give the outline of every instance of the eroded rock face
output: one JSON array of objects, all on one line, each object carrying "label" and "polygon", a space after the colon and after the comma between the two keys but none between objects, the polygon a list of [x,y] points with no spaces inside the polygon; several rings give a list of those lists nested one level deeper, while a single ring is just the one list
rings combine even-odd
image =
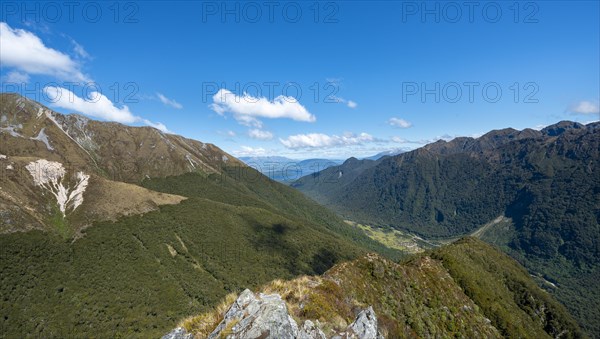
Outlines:
[{"label": "eroded rock face", "polygon": [[[318,321],[306,320],[300,328],[296,322],[289,314],[285,303],[277,293],[268,295],[260,293],[256,295],[246,288],[240,295],[225,314],[222,320],[207,338],[212,339],[222,338],[233,339],[328,339],[321,329]],[[378,331],[377,318],[371,306],[365,310],[361,311],[354,322],[342,333],[336,334],[330,338],[384,339]],[[193,334],[188,333],[182,328],[176,328],[161,339],[193,339]]]}]

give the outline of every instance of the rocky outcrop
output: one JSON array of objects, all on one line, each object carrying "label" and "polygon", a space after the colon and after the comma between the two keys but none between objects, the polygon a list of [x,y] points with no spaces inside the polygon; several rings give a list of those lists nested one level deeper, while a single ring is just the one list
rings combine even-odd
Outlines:
[{"label": "rocky outcrop", "polygon": [[167,334],[162,337],[162,339],[193,339],[193,334],[188,333],[185,329],[181,327],[177,327]]},{"label": "rocky outcrop", "polygon": [[226,313],[223,320],[209,336],[209,339],[225,337],[232,339],[243,338],[296,338],[298,334],[298,326],[292,317],[288,314],[286,304],[278,294],[267,295],[263,294],[256,296],[247,288],[238,298]]},{"label": "rocky outcrop", "polygon": [[306,320],[303,325],[298,334],[297,338],[300,339],[326,339],[326,335],[323,332],[318,326],[318,320],[316,326],[312,321],[308,320]]},{"label": "rocky outcrop", "polygon": [[[260,294],[256,295],[246,288],[224,315],[222,320],[208,337],[208,339],[226,338],[231,339],[252,339],[256,338],[267,339],[326,339],[327,337],[320,327],[319,321],[305,320],[300,328],[297,323],[289,314],[286,304],[279,294]],[[378,330],[377,319],[374,310],[370,305],[366,310],[360,312],[353,323],[349,325],[345,331],[334,335],[330,338],[343,339],[349,338],[364,339],[380,339],[384,338]],[[164,339],[188,339],[193,338],[193,334],[187,333],[185,329],[178,327],[161,338]]]},{"label": "rocky outcrop", "polygon": [[377,319],[373,309],[370,305],[367,309],[360,312],[354,322],[348,326],[346,332],[338,336],[333,336],[334,339],[340,338],[380,339],[384,338],[382,334],[378,330]]}]

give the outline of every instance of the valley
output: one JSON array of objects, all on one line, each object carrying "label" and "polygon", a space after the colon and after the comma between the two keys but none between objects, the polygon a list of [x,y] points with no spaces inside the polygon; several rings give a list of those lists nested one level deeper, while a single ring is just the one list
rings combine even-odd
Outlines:
[{"label": "valley", "polygon": [[[304,189],[307,182],[327,187],[330,192],[340,192],[338,185],[352,187],[365,175],[396,159],[388,156],[375,160],[351,159],[301,179],[290,187],[274,181],[210,145],[210,155],[201,155],[209,148],[196,141],[179,142],[176,136],[146,137],[156,132],[116,125],[106,130],[100,122],[76,120],[74,126],[68,123],[71,119],[18,96],[3,94],[0,112],[5,116],[2,137],[2,202],[3,206],[0,241],[2,269],[2,327],[7,337],[26,332],[49,337],[92,334],[111,336],[160,336],[179,319],[196,312],[208,311],[225,296],[245,288],[258,289],[273,281],[292,281],[301,275],[318,276],[372,252],[394,261],[445,260],[441,253],[458,243],[471,244],[473,240],[464,241],[461,235],[441,237],[442,233],[421,233],[436,226],[436,221],[426,228],[400,228],[343,220],[291,187]],[[527,289],[534,289],[533,281],[554,294],[575,312],[589,307],[574,295],[571,274],[582,279],[575,266],[557,271],[540,261],[521,256],[512,243],[516,225],[514,212],[512,217],[498,216],[470,230],[468,235],[495,245],[524,264],[532,273]],[[401,336],[434,334],[432,325],[387,316],[398,312],[384,309],[385,331],[401,331]],[[163,155],[134,162],[131,169],[112,165],[129,160],[107,160],[131,154],[123,151],[150,142],[152,150],[166,147]],[[103,144],[106,132],[113,141],[123,140],[120,147],[103,150],[95,145]],[[504,315],[495,319],[493,337],[504,331]],[[168,167],[151,164],[165,157],[182,161]],[[25,137],[39,134],[44,131],[44,141]],[[343,330],[343,323],[332,324],[329,329]],[[434,331],[445,331],[457,325],[446,325]],[[325,323],[330,314],[316,313]],[[406,321],[406,325],[391,325],[396,321]],[[339,293],[351,293],[343,285]],[[447,266],[449,274],[459,267]],[[412,153],[402,153],[399,157],[411,157]],[[374,306],[377,313],[382,313],[381,306]],[[336,177],[339,181],[327,180],[327,176]],[[358,305],[367,302],[358,298]],[[573,327],[569,333],[580,331]]]},{"label": "valley", "polygon": [[451,141],[439,141],[409,152],[375,161],[350,159],[342,164],[300,179],[291,185],[312,198],[335,211],[344,218],[390,232],[394,230],[415,234],[433,244],[439,245],[452,242],[467,234],[476,237],[498,246],[535,274],[561,287],[555,288],[540,279],[540,285],[558,297],[591,333],[597,333],[598,314],[594,305],[600,294],[599,285],[591,283],[599,274],[598,258],[600,247],[600,176],[596,175],[600,164],[599,123],[582,124],[564,121],[546,127],[539,131],[506,129],[489,132],[478,138],[456,138]]},{"label": "valley", "polygon": [[122,339],[444,339],[449,338],[600,339],[600,29],[600,1],[447,2],[443,1],[268,1],[261,6],[249,1],[106,1],[80,2],[16,0],[0,2],[0,339]]}]

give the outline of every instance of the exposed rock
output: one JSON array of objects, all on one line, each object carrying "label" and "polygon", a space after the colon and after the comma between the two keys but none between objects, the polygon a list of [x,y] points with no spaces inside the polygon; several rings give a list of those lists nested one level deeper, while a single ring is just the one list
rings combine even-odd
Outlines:
[{"label": "exposed rock", "polygon": [[[207,338],[210,339],[224,338],[233,339],[327,339],[325,333],[321,330],[319,321],[305,320],[300,329],[295,320],[289,315],[286,304],[279,294],[255,294],[247,289],[242,292],[224,315],[222,320]],[[377,318],[373,309],[370,305],[366,310],[360,312],[353,323],[349,325],[343,333],[335,334],[330,338],[335,339],[385,339],[378,330]],[[161,339],[190,339],[194,336],[183,328],[179,327],[165,335]]]},{"label": "exposed rock", "polygon": [[373,309],[370,305],[366,310],[361,311],[353,323],[349,325],[347,330],[348,338],[373,339],[381,339],[384,337],[378,331],[377,319]]},{"label": "exposed rock", "polygon": [[193,335],[187,332],[184,328],[180,327],[178,327],[162,337],[162,339],[193,339]]},{"label": "exposed rock", "polygon": [[224,337],[231,339],[244,338],[263,338],[267,339],[290,338],[296,338],[298,334],[298,326],[292,317],[288,314],[286,304],[278,294],[267,295],[259,294],[257,298],[250,290],[245,290],[237,299],[229,310],[225,315],[223,320],[209,336],[209,339]]},{"label": "exposed rock", "polygon": [[324,333],[311,321],[310,320],[306,320],[303,325],[298,334],[297,338],[300,339],[326,339],[326,337]]}]

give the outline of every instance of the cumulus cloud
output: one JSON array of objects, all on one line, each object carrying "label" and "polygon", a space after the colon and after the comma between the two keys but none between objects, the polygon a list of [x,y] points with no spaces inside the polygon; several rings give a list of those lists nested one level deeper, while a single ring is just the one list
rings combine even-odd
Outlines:
[{"label": "cumulus cloud", "polygon": [[235,116],[235,118],[238,122],[239,123],[245,126],[251,127],[262,128],[263,126],[263,122],[253,117],[245,115],[237,115],[239,116]]},{"label": "cumulus cloud", "polygon": [[400,118],[393,117],[388,120],[388,124],[389,124],[392,126],[400,128],[408,128],[412,127],[412,123]]},{"label": "cumulus cloud", "polygon": [[21,29],[14,29],[4,22],[0,22],[0,59],[1,66],[6,67],[14,67],[21,71],[29,74],[50,75],[64,80],[89,81],[88,77],[81,72],[81,65],[75,61],[68,55],[54,49],[47,47],[38,36],[28,31]]},{"label": "cumulus cloud", "polygon": [[248,133],[249,136],[254,139],[263,140],[269,140],[273,139],[273,135],[271,132],[258,129],[251,129]]},{"label": "cumulus cloud", "polygon": [[357,107],[358,105],[357,103],[351,100],[349,100],[348,102],[347,100],[347,105],[348,107],[353,109]]},{"label": "cumulus cloud", "polygon": [[146,119],[141,119],[140,121],[147,125],[155,128],[163,132],[168,133],[170,132],[167,127],[163,123],[157,122],[153,122]]},{"label": "cumulus cloud", "polygon": [[312,114],[294,98],[281,95],[271,101],[264,97],[257,98],[245,93],[241,96],[236,95],[227,89],[221,89],[213,97],[213,103],[209,107],[222,116],[226,113],[231,113],[238,122],[244,125],[260,128],[262,125],[258,118],[268,118],[272,119],[279,118],[287,118],[297,121],[312,122],[316,121],[316,117]]},{"label": "cumulus cloud", "polygon": [[178,109],[182,109],[183,107],[181,104],[176,101],[172,99],[167,98],[167,97],[160,93],[156,93],[157,96],[160,101],[164,104],[173,108]]},{"label": "cumulus cloud", "polygon": [[105,96],[98,92],[90,92],[87,98],[81,98],[72,92],[62,87],[47,86],[43,89],[53,106],[74,111],[86,115],[96,118],[127,124],[136,123],[142,123],[156,128],[164,132],[169,132],[163,123],[155,123],[134,115],[125,104],[119,108]]},{"label": "cumulus cloud", "polygon": [[572,113],[579,114],[587,115],[590,114],[600,114],[600,107],[598,103],[597,102],[585,101],[580,101],[570,106],[567,110]]},{"label": "cumulus cloud", "polygon": [[2,77],[2,81],[6,83],[17,83],[15,84],[28,83],[30,79],[30,78],[28,74],[16,71],[12,71]]},{"label": "cumulus cloud", "polygon": [[231,152],[238,157],[243,156],[258,156],[265,155],[267,151],[263,148],[255,148],[247,146],[241,146],[240,150],[235,151]]},{"label": "cumulus cloud", "polygon": [[391,139],[392,142],[399,143],[410,143],[410,141],[405,139],[398,136],[393,136]]},{"label": "cumulus cloud", "polygon": [[341,136],[334,135],[330,136],[325,134],[317,133],[311,133],[309,134],[304,134],[292,135],[285,139],[279,139],[280,141],[285,147],[293,149],[306,148],[323,148],[343,146],[359,145],[364,143],[378,141],[374,137],[366,133],[361,133],[357,135],[352,133],[346,133]]}]

